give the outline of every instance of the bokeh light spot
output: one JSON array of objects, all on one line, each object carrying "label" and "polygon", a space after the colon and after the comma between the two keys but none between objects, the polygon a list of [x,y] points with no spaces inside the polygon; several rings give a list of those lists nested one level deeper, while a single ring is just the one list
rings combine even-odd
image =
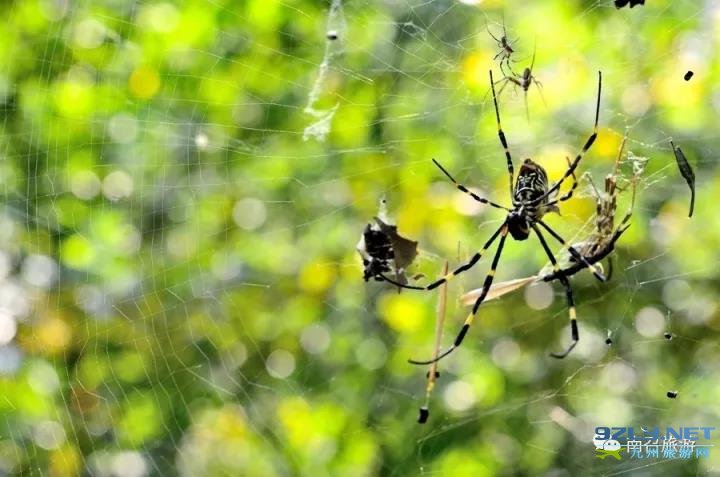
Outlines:
[{"label": "bokeh light spot", "polygon": [[233,218],[236,224],[241,228],[248,231],[257,229],[265,223],[267,216],[267,212],[263,202],[255,198],[248,197],[240,200],[236,203],[233,209]]},{"label": "bokeh light spot", "polygon": [[138,98],[143,99],[150,99],[157,93],[161,85],[160,77],[155,70],[146,66],[142,66],[133,71],[129,79],[129,87],[132,94]]},{"label": "bokeh light spot", "polygon": [[279,349],[272,352],[268,357],[266,363],[266,367],[269,374],[274,377],[280,379],[284,379],[290,376],[294,372],[296,364],[294,356],[289,351],[281,349]]},{"label": "bokeh light spot", "polygon": [[644,307],[635,315],[635,328],[643,337],[656,337],[661,335],[665,329],[665,317],[657,308],[651,307]]},{"label": "bokeh light spot", "polygon": [[416,296],[405,293],[403,294],[385,294],[378,302],[378,311],[383,320],[392,328],[396,331],[401,332],[412,332],[418,330],[422,324],[426,321],[427,314],[423,302]]}]

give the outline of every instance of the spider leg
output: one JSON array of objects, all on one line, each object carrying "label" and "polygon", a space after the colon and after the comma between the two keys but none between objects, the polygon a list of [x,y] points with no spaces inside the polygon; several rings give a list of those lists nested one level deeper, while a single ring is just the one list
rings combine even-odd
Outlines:
[{"label": "spider leg", "polygon": [[[571,187],[569,191],[560,197],[549,202],[544,206],[550,206],[555,205],[560,202],[565,201],[571,198],[578,185],[577,177],[574,170],[571,175],[573,182]],[[569,166],[571,161],[566,156],[566,160]]]},{"label": "spider leg", "polygon": [[557,191],[562,183],[574,172],[581,160],[596,140],[598,133],[599,112],[602,84],[602,76],[600,70],[598,73],[598,92],[596,106],[595,120],[592,134],[588,138],[581,151],[572,162],[562,177],[542,195],[527,205],[534,205],[538,204]]},{"label": "spider leg", "polygon": [[537,43],[535,39],[533,54],[530,67],[530,71],[532,72],[534,66],[535,56],[536,58]]},{"label": "spider leg", "polygon": [[[500,64],[501,71],[504,77],[507,78],[511,76],[516,76],[514,77],[520,76],[514,71],[512,67],[511,62],[516,62],[518,61],[511,59],[511,54],[507,54],[504,59],[505,67],[509,70],[510,74],[507,73],[503,67],[502,62]],[[498,82],[501,81],[500,79]],[[500,94],[499,92],[498,95]]]},{"label": "spider leg", "polygon": [[403,284],[392,279],[381,273],[378,274],[381,278],[390,283],[401,288],[419,290],[432,290],[449,281],[456,276],[472,268],[480,259],[485,252],[502,232],[503,235],[502,242],[507,232],[506,220],[493,234],[480,251],[476,252],[470,259],[469,261],[437,280],[424,287],[415,286]]},{"label": "spider leg", "polygon": [[498,84],[502,83],[502,85],[499,89],[497,94],[500,95],[504,90],[509,83],[512,82],[513,76],[506,76],[502,79],[495,83]]},{"label": "spider leg", "polygon": [[489,35],[499,44],[501,44],[501,41],[493,35],[489,28],[489,27],[486,23],[486,29]]},{"label": "spider leg", "polygon": [[462,184],[457,182],[450,174],[437,160],[433,158],[432,160],[437,167],[452,181],[459,190],[471,196],[475,200],[481,203],[497,208],[509,211],[507,207],[502,206],[477,195]]},{"label": "spider leg", "polygon": [[509,64],[509,56],[506,56],[500,63],[499,65],[501,70],[501,72],[506,79],[508,75],[507,73],[503,67],[503,63],[505,63],[505,67],[507,67],[510,71],[512,74],[512,69]]},{"label": "spider leg", "polygon": [[570,253],[576,260],[584,265],[584,267],[589,268],[597,279],[602,282],[607,281],[607,278],[599,271],[597,266],[588,262],[586,258],[581,254],[571,245],[567,242],[551,228],[541,220],[536,220],[550,235],[567,248]]},{"label": "spider leg", "polygon": [[452,345],[446,350],[432,359],[423,361],[409,359],[410,364],[425,365],[434,363],[442,359],[451,353],[460,346],[474,319],[480,306],[484,300],[491,287],[508,232],[507,222],[504,223],[498,230],[488,241],[483,248],[483,252],[491,245],[498,235],[502,235],[491,265],[491,269],[486,276],[483,286],[481,294],[476,301],[471,312],[467,317],[461,329]]},{"label": "spider leg", "polygon": [[495,84],[493,80],[492,70],[489,71],[491,87],[493,95],[493,99],[496,116],[498,131],[498,136],[505,152],[506,159],[509,178],[509,190],[512,198],[513,193],[513,186],[514,170],[511,156],[505,135],[502,129],[501,124],[500,117],[495,89]]},{"label": "spider leg", "polygon": [[547,104],[544,98],[543,91],[543,87],[541,82],[540,82],[533,76],[532,82],[535,84],[537,88],[544,105],[547,107]]},{"label": "spider leg", "polygon": [[[611,239],[599,250],[591,256],[584,257],[588,263],[597,263],[610,254],[614,249],[615,244],[622,234],[626,231],[630,224],[618,228],[614,233]],[[548,275],[542,277],[542,281],[549,282],[558,278],[561,273],[567,277],[568,277],[587,267],[581,262],[577,262],[572,265],[559,271],[555,271]]]},{"label": "spider leg", "polygon": [[571,329],[571,338],[572,342],[564,352],[559,354],[551,352],[550,355],[555,358],[560,359],[564,358],[572,351],[579,341],[579,334],[577,324],[577,320],[576,311],[572,289],[567,278],[560,268],[552,252],[548,246],[541,232],[534,223],[531,225],[537,236],[546,254],[553,265],[555,273],[565,289],[567,303]]}]

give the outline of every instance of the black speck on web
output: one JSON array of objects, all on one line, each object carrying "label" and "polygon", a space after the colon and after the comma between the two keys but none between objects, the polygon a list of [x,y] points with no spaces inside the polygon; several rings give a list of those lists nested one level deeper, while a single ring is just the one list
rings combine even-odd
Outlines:
[{"label": "black speck on web", "polygon": [[637,5],[643,5],[645,4],[645,0],[615,0],[614,2],[615,8],[619,9],[625,6],[630,5],[630,9]]}]

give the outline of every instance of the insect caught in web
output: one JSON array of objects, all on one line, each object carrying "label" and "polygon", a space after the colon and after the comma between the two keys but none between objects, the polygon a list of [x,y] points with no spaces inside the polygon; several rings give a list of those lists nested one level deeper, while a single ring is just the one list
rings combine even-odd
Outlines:
[{"label": "insect caught in web", "polygon": [[478,202],[507,212],[505,219],[480,250],[473,255],[468,262],[463,264],[450,273],[424,287],[406,285],[387,279],[392,283],[403,288],[422,290],[432,290],[471,268],[477,264],[487,249],[499,238],[499,242],[481,291],[452,345],[442,353],[428,360],[409,360],[414,364],[426,365],[437,361],[447,356],[461,345],[491,287],[508,234],[518,241],[526,241],[533,232],[551,262],[559,280],[565,289],[566,299],[571,330],[571,344],[563,353],[551,353],[552,357],[563,358],[578,344],[579,336],[574,295],[568,279],[563,273],[544,236],[543,230],[568,249],[575,258],[593,271],[597,279],[606,279],[595,266],[587,262],[583,256],[545,223],[542,219],[547,212],[558,211],[558,204],[571,198],[573,186],[570,192],[558,197],[559,190],[564,181],[572,176],[580,162],[597,138],[602,81],[602,75],[598,71],[598,89],[593,130],[580,151],[559,180],[549,186],[546,172],[541,166],[528,158],[524,160],[516,177],[513,162],[505,134],[501,126],[500,116],[492,71],[490,71],[490,80],[497,124],[497,134],[505,154],[509,183],[509,192],[512,203],[511,208],[500,205],[472,192],[464,185],[456,181],[437,161],[433,160],[435,164],[456,186],[459,190],[469,195]]},{"label": "insect caught in web", "polygon": [[[589,175],[585,175],[590,184],[596,200],[595,228],[587,238],[581,242],[574,245],[587,262],[594,264],[608,257],[608,273],[606,278],[609,279],[612,273],[612,263],[610,255],[617,241],[630,225],[630,220],[633,214],[637,185],[647,163],[647,159],[629,155],[633,170],[632,175],[629,179],[623,178],[619,171],[627,138],[626,134],[621,141],[617,158],[612,172],[606,175],[604,192],[600,192],[592,181]],[[615,227],[615,215],[617,208],[617,198],[619,193],[625,190],[629,185],[631,189],[631,202],[628,210],[621,220],[617,227]],[[566,276],[571,276],[586,267],[572,256],[570,258],[571,264],[561,272]],[[553,272],[542,277],[543,281],[550,281],[558,278],[557,273]],[[626,183],[619,185],[619,180]]]},{"label": "insect caught in web", "polygon": [[498,80],[496,84],[502,84],[498,91],[499,96],[510,82],[517,87],[519,87],[523,90],[526,114],[526,116],[529,120],[529,114],[527,98],[528,92],[531,85],[534,84],[537,88],[543,102],[545,102],[542,92],[542,85],[533,74],[533,71],[536,54],[536,49],[534,49],[530,66],[525,68],[522,74],[518,75],[511,70],[510,69],[510,74],[506,74],[503,70],[504,78]]}]

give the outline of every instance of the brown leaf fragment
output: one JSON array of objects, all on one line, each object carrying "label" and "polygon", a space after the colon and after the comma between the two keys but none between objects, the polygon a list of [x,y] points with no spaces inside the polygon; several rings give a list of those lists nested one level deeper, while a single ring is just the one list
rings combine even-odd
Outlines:
[{"label": "brown leaf fragment", "polygon": [[680,147],[675,146],[671,139],[670,143],[672,147],[680,173],[687,182],[690,189],[691,195],[689,210],[689,216],[691,218],[694,210],[695,196],[695,175],[690,165]]}]

